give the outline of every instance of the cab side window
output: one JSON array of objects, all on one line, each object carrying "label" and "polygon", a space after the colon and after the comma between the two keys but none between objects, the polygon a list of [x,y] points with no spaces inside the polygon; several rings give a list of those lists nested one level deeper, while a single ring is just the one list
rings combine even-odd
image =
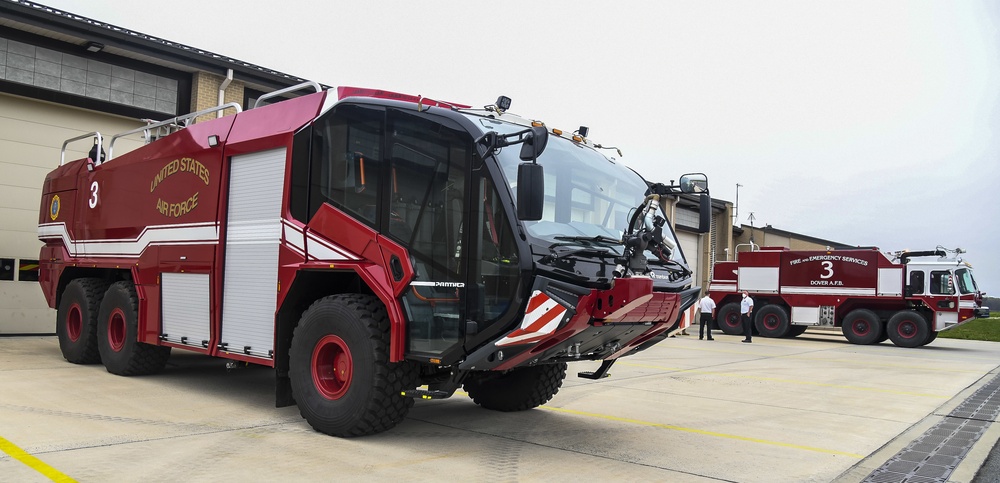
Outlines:
[{"label": "cab side window", "polygon": [[322,203],[329,203],[373,227],[377,225],[377,204],[379,197],[380,170],[383,163],[382,138],[384,131],[384,111],[360,106],[346,105],[338,107],[313,126],[311,157],[311,181],[309,189],[309,216],[313,215]]},{"label": "cab side window", "polygon": [[924,271],[916,270],[909,273],[909,282],[907,286],[907,292],[909,295],[924,294]]},{"label": "cab side window", "polygon": [[407,114],[397,112],[391,115],[392,129],[388,137],[390,153],[388,233],[405,245],[418,263],[417,279],[440,281],[459,281],[465,272],[461,261],[463,246],[463,216],[465,211],[467,167],[471,153],[470,138],[436,123]]},{"label": "cab side window", "polygon": [[950,295],[955,293],[955,289],[952,274],[948,271],[932,271],[930,279],[931,283],[931,293],[938,295]]}]

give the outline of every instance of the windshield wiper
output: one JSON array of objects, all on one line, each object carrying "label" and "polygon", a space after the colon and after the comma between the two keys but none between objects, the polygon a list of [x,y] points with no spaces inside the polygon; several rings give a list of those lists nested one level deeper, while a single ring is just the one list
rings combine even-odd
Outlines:
[{"label": "windshield wiper", "polygon": [[594,243],[608,243],[617,245],[621,245],[622,243],[620,239],[616,239],[608,236],[600,235],[594,236],[555,236],[554,239],[564,241],[573,241],[578,242],[582,241]]},{"label": "windshield wiper", "polygon": [[[549,247],[550,254],[542,257],[539,261],[546,264],[552,261],[564,258],[570,256],[593,256],[600,259],[612,259],[620,256],[606,247],[584,247],[572,249],[565,248],[564,245],[555,244]],[[556,250],[556,248],[564,248],[563,250]]]}]

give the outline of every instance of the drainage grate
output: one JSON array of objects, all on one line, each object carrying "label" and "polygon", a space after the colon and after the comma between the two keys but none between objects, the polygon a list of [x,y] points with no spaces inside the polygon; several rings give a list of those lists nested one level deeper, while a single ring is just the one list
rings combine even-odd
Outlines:
[{"label": "drainage grate", "polygon": [[862,480],[867,483],[945,483],[950,475],[1000,412],[1000,398],[993,400],[1000,392],[1000,375],[996,375],[993,379],[970,396],[941,421],[932,427]]}]

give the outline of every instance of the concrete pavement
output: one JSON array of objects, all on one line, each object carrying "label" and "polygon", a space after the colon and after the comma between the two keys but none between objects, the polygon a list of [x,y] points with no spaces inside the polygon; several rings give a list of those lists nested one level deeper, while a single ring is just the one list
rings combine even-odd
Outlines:
[{"label": "concrete pavement", "polygon": [[[0,337],[0,481],[43,482],[65,477],[80,482],[125,481],[387,481],[461,480],[466,481],[724,481],[757,482],[860,481],[941,419],[999,372],[1000,343],[940,339],[922,349],[902,349],[888,344],[853,346],[836,333],[811,331],[796,339],[755,338],[753,344],[741,344],[736,336],[716,335],[716,341],[699,341],[696,336],[678,336],[614,365],[610,378],[592,381],[575,377],[576,372],[597,369],[597,362],[570,363],[570,376],[549,405],[517,414],[482,410],[461,393],[448,400],[418,401],[405,421],[389,432],[365,438],[337,439],[312,431],[294,408],[273,408],[273,373],[262,366],[226,371],[224,361],[175,350],[166,371],[156,376],[125,378],[108,374],[102,366],[77,366],[62,360],[55,337]],[[1000,435],[1000,425],[990,425],[947,481],[971,481]]]}]

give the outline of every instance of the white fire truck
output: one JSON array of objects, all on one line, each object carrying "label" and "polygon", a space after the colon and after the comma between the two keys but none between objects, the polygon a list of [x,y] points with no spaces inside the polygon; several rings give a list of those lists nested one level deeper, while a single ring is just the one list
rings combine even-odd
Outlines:
[{"label": "white fire truck", "polygon": [[740,307],[741,292],[747,291],[754,301],[753,322],[755,331],[765,337],[795,337],[810,327],[841,327],[845,337],[854,344],[872,344],[890,340],[898,346],[911,348],[928,344],[942,331],[977,317],[989,317],[989,309],[982,306],[983,297],[974,280],[971,265],[958,257],[962,250],[952,250],[952,258],[942,246],[930,251],[901,251],[887,256],[876,248],[820,251],[801,251],[778,247],[761,247],[751,244],[751,250],[738,252],[737,260],[716,262],[710,286],[711,296],[720,308],[717,318],[719,329],[728,334],[741,334]]},{"label": "white fire truck", "polygon": [[[618,358],[638,352],[666,338],[699,293],[660,203],[663,196],[702,192],[702,226],[708,227],[707,178],[702,174],[680,176],[678,186],[651,185],[589,140],[586,127],[569,133],[508,113],[508,97],[481,109],[379,90],[344,87],[328,90],[309,82],[316,92],[244,111],[237,103],[219,106],[109,137],[92,132],[66,141],[95,140],[90,157],[60,164],[44,181],[38,232],[43,243],[39,281],[50,306],[57,309],[57,332],[63,356],[72,363],[103,363],[109,372],[124,376],[162,371],[173,348],[275,368],[277,406],[296,404],[313,428],[332,435],[355,436],[387,430],[402,420],[415,398],[448,398],[461,386],[480,407],[517,412],[544,404],[558,392],[570,361],[601,361],[601,367],[580,377],[601,378]],[[115,157],[115,140],[141,134],[152,143]],[[260,97],[258,105],[292,93],[298,86]],[[232,110],[236,113],[194,124],[199,116]]]}]

